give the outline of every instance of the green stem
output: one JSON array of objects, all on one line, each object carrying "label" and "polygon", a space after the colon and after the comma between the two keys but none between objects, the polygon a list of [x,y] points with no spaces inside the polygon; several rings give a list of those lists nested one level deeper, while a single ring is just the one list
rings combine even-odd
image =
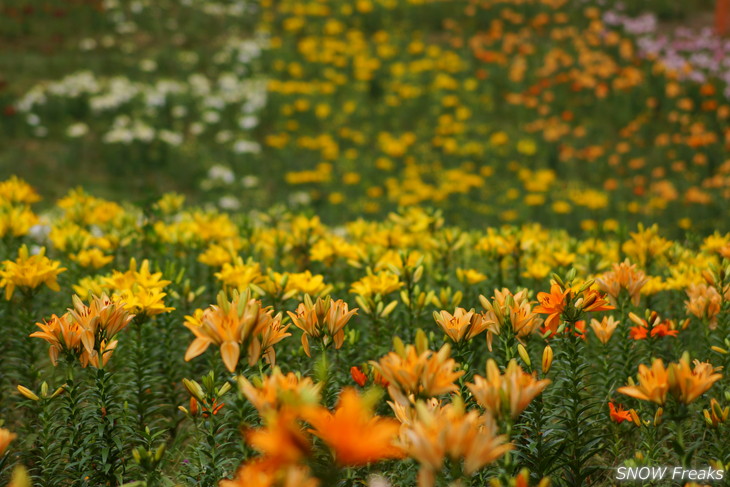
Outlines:
[{"label": "green stem", "polygon": [[95,382],[97,393],[97,400],[99,428],[99,442],[96,446],[97,450],[94,454],[100,456],[96,458],[97,484],[112,487],[119,484],[118,473],[121,461],[121,453],[117,447],[115,427],[115,416],[112,412],[112,408],[116,407],[112,393],[111,374],[102,368],[97,370]]}]

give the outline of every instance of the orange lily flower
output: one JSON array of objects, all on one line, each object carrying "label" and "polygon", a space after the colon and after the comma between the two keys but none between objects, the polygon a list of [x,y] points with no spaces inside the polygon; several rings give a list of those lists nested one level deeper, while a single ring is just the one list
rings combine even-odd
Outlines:
[{"label": "orange lily flower", "polygon": [[606,345],[611,338],[618,325],[618,322],[611,315],[610,317],[604,317],[600,322],[594,318],[591,321],[590,325],[599,341],[603,344]]},{"label": "orange lily flower", "polygon": [[313,303],[309,295],[305,295],[304,301],[297,306],[296,313],[288,312],[294,325],[304,331],[301,340],[305,353],[310,357],[309,337],[322,339],[322,343],[326,346],[333,342],[336,350],[340,348],[344,342],[344,328],[353,315],[357,315],[358,307],[350,310],[347,303],[342,300],[336,301],[329,297],[324,299],[319,298]]},{"label": "orange lily flower", "polygon": [[[77,295],[73,296],[74,308],[69,309],[69,317],[82,329],[81,340],[86,352],[93,356],[104,340],[113,337],[130,323],[135,315],[125,310],[123,302],[115,302],[105,294],[100,297],[94,295],[90,298],[88,307]],[[106,348],[110,349],[110,343]]]},{"label": "orange lily flower", "polygon": [[445,310],[433,313],[434,319],[439,326],[447,335],[452,340],[457,343],[470,340],[488,328],[490,323],[484,316],[475,312],[474,309],[468,311],[464,308],[457,307],[453,315]]},{"label": "orange lily flower", "polygon": [[323,440],[332,450],[339,466],[355,466],[364,465],[388,458],[402,458],[403,452],[393,443],[400,429],[400,424],[392,419],[372,415],[373,405],[369,398],[361,396],[352,388],[345,388],[341,394],[336,408],[333,413],[322,407],[311,409],[301,416],[314,427],[309,431]]},{"label": "orange lily flower", "polygon": [[537,313],[545,314],[549,315],[545,322],[545,326],[555,333],[560,323],[560,317],[566,306],[565,298],[570,293],[570,289],[565,290],[556,282],[551,285],[550,293],[540,292],[537,297],[539,304],[533,311]]},{"label": "orange lily flower", "polygon": [[610,304],[603,294],[596,290],[588,288],[582,295],[583,302],[580,307],[583,312],[595,312],[606,311],[615,309],[615,307]]},{"label": "orange lily flower", "polygon": [[488,359],[486,373],[486,379],[478,375],[474,376],[474,383],[468,383],[467,386],[478,403],[498,418],[508,415],[514,419],[519,416],[534,398],[538,395],[550,384],[551,380],[537,380],[535,375],[524,372],[514,359],[509,362],[504,374],[500,374],[499,368],[494,360]]},{"label": "orange lily flower", "polygon": [[487,326],[487,343],[490,351],[493,335],[499,335],[502,327],[510,324],[515,335],[519,338],[525,337],[531,334],[542,324],[542,320],[532,308],[532,303],[528,298],[526,289],[514,294],[506,287],[501,290],[495,289],[492,301],[480,294],[479,300],[486,311],[483,315]]},{"label": "orange lily flower", "polygon": [[238,364],[242,346],[246,348],[249,366],[255,364],[263,354],[273,365],[275,358],[273,345],[291,334],[285,333],[289,325],[281,327],[281,313],[273,317],[273,310],[269,307],[264,308],[259,300],[253,299],[248,291],[240,295],[234,290],[233,299],[229,302],[222,291],[218,296],[218,305],[212,305],[204,311],[198,311],[192,316],[187,316],[184,325],[197,336],[187,350],[184,360],[188,361],[200,355],[212,344],[219,345],[222,359],[228,370],[234,372]]},{"label": "orange lily flower", "polygon": [[265,459],[256,459],[240,466],[234,479],[228,480],[221,480],[218,485],[224,487],[319,487],[319,482],[314,478],[310,476],[309,470],[305,467],[297,465],[291,465],[280,468]]},{"label": "orange lily flower", "polygon": [[277,410],[287,407],[297,407],[319,403],[321,384],[315,384],[310,377],[301,377],[294,373],[290,372],[284,375],[278,367],[274,367],[272,373],[268,376],[253,379],[253,383],[241,375],[238,379],[239,390],[254,406],[262,414],[269,410]]},{"label": "orange lily flower", "polygon": [[713,384],[722,378],[722,374],[716,373],[716,369],[709,363],[701,363],[697,360],[694,361],[694,369],[690,369],[689,359],[688,355],[684,355],[679,362],[670,364],[669,371],[670,392],[681,402],[688,405],[711,388]]},{"label": "orange lily flower", "polygon": [[609,402],[608,404],[610,411],[610,416],[611,420],[619,424],[625,421],[632,421],[632,417],[630,411],[624,410],[623,406],[619,405],[617,409],[613,402]]},{"label": "orange lily flower", "polygon": [[408,403],[407,397],[411,395],[422,398],[432,397],[457,391],[456,380],[464,374],[463,370],[455,371],[456,363],[454,359],[450,358],[450,346],[446,344],[437,352],[430,350],[423,350],[420,354],[414,345],[408,345],[398,352],[391,352],[376,362],[370,362],[374,368],[389,384],[388,390],[391,397],[398,402]]},{"label": "orange lily flower", "polygon": [[649,280],[645,273],[641,270],[637,268],[636,264],[631,264],[628,259],[619,264],[613,264],[612,270],[606,273],[601,277],[596,279],[596,281],[602,291],[607,292],[610,298],[612,304],[616,304],[620,293],[622,289],[626,289],[633,305],[638,306],[641,295],[641,289]]},{"label": "orange lily flower", "polygon": [[[629,313],[629,319],[637,325],[631,328],[630,333],[630,338],[636,340],[643,340],[650,336],[651,338],[670,336],[676,337],[680,331],[671,328],[671,323],[667,320],[660,322],[660,318],[656,312],[651,312],[647,321],[643,319],[633,313]],[[648,331],[651,323],[651,332]]]},{"label": "orange lily flower", "polygon": [[61,352],[69,352],[76,356],[82,350],[81,339],[82,330],[78,324],[70,320],[70,315],[67,313],[59,317],[54,314],[49,320],[35,324],[42,330],[33,333],[28,336],[32,337],[41,338],[45,340],[50,344],[49,351],[50,358],[53,365],[57,365],[58,357]]},{"label": "orange lily flower", "polygon": [[490,414],[479,414],[476,410],[466,411],[462,402],[457,398],[454,402],[442,407],[437,404],[427,404],[420,401],[416,403],[416,415],[409,423],[405,423],[401,431],[400,443],[408,454],[420,463],[418,487],[432,487],[435,483],[436,473],[440,471],[446,458],[458,461],[463,461],[465,475],[471,475],[486,465],[496,460],[513,448],[505,435],[499,435],[496,423]]},{"label": "orange lily flower", "polygon": [[60,317],[53,315],[50,320],[35,324],[42,330],[30,334],[31,337],[42,338],[50,344],[49,355],[52,362],[56,366],[60,352],[69,353],[78,358],[84,368],[89,364],[97,368],[105,366],[118,342],[112,338],[129,324],[135,315],[128,313],[124,308],[124,303],[112,301],[105,294],[100,297],[92,295],[88,306],[82,302],[78,295],[73,297],[74,307]]},{"label": "orange lily flower", "polygon": [[17,438],[17,435],[4,428],[0,428],[0,459],[4,455],[10,443]]},{"label": "orange lily flower", "polygon": [[690,284],[686,290],[689,300],[685,302],[687,311],[698,318],[708,320],[710,329],[715,329],[717,326],[717,316],[720,312],[722,307],[723,298],[716,288],[703,283],[701,284]]},{"label": "orange lily flower", "polygon": [[248,444],[263,454],[267,461],[274,465],[281,466],[296,464],[302,459],[310,454],[311,448],[311,441],[297,422],[297,416],[290,411],[277,411],[270,410],[265,416],[266,427],[248,432],[246,436]]},{"label": "orange lily flower", "polygon": [[638,386],[634,385],[632,380],[629,386],[620,387],[617,392],[642,400],[649,401],[662,405],[666,402],[666,397],[669,390],[669,371],[665,368],[662,359],[654,359],[651,369],[643,364],[639,365],[639,372],[637,377],[639,382]]}]

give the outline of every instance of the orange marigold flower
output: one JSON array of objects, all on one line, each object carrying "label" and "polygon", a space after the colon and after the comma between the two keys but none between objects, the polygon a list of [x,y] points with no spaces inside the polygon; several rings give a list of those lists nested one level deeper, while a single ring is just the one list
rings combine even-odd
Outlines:
[{"label": "orange marigold flower", "polygon": [[373,397],[360,396],[353,388],[345,388],[342,392],[334,413],[322,407],[315,408],[303,413],[303,418],[314,427],[309,431],[324,441],[332,450],[339,466],[359,466],[385,459],[402,457],[403,453],[394,443],[400,428],[399,423],[392,419],[373,415]]},{"label": "orange marigold flower", "polygon": [[666,397],[669,390],[669,373],[661,359],[654,359],[651,369],[643,364],[639,364],[639,372],[637,376],[639,383],[637,387],[630,378],[630,385],[618,388],[617,392],[642,400],[649,401],[662,405],[666,402]]}]

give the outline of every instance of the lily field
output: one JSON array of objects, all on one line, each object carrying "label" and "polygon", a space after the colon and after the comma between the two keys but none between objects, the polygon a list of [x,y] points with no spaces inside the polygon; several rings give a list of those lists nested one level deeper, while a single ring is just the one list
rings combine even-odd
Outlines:
[{"label": "lily field", "polygon": [[[730,41],[700,22],[713,3],[656,0],[627,4],[609,0],[10,0],[0,5],[0,484],[15,487],[335,487],[725,485],[730,475],[730,104]],[[666,467],[666,473],[650,478],[637,475]]]}]

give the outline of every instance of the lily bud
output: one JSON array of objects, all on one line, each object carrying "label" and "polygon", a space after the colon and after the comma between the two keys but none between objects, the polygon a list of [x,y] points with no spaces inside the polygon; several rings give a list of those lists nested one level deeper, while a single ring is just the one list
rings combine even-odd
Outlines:
[{"label": "lily bud", "polygon": [[184,378],[182,382],[187,391],[196,399],[201,402],[204,402],[205,394],[200,384],[195,381]]},{"label": "lily bud", "polygon": [[[403,342],[400,338],[396,336],[396,337],[393,338],[393,347],[395,352],[400,356],[405,358],[406,354],[405,350],[405,346]],[[419,336],[417,331],[416,339],[417,337],[417,340]],[[421,331],[422,334],[422,330],[418,330]]]},{"label": "lily bud", "polygon": [[730,413],[730,407],[726,407],[723,409],[720,405],[717,400],[713,398],[710,403],[711,409],[716,416],[722,418],[723,422],[727,420],[728,416]]},{"label": "lily bud", "polygon": [[580,294],[581,294],[588,289],[593,285],[595,281],[592,279],[590,279],[582,284],[577,293]]},{"label": "lily bud", "polygon": [[219,397],[225,395],[231,388],[231,386],[229,382],[226,382],[225,384],[220,387],[217,393],[218,398]]},{"label": "lily bud", "polygon": [[553,359],[554,354],[552,349],[549,345],[544,348],[542,358],[542,372],[546,375],[550,370]]},{"label": "lily bud", "polygon": [[654,425],[657,426],[661,424],[662,420],[663,412],[663,408],[659,407],[656,412],[654,418]]},{"label": "lily bud", "polygon": [[394,300],[386,306],[382,311],[381,313],[381,317],[385,318],[386,317],[394,310],[398,303],[396,300]]},{"label": "lily bud", "polygon": [[29,389],[21,385],[17,385],[17,389],[20,393],[22,395],[28,399],[35,401],[38,401],[40,398],[34,393]]},{"label": "lily bud", "polygon": [[575,278],[577,274],[577,269],[573,268],[571,268],[571,269],[566,275],[566,281],[568,282],[572,282]]},{"label": "lily bud", "polygon": [[655,324],[657,323],[659,319],[659,315],[658,314],[656,311],[652,311],[649,316],[649,318],[648,322],[651,324]]},{"label": "lily bud", "polygon": [[422,329],[418,329],[416,333],[415,341],[416,351],[420,354],[428,350],[428,339],[425,333]]},{"label": "lily bud", "polygon": [[423,276],[424,268],[423,266],[419,266],[415,271],[413,275],[412,280],[414,283],[418,283],[422,277]]},{"label": "lily bud", "polygon": [[520,356],[523,361],[527,366],[531,368],[531,361],[528,353],[526,349],[522,344],[518,344],[517,349]]},{"label": "lily bud", "polygon": [[190,414],[194,416],[198,414],[199,410],[198,405],[198,401],[193,397],[191,397],[190,400],[190,411],[189,409]]},{"label": "lily bud", "polygon": [[355,300],[359,307],[367,314],[372,314],[372,312],[371,308],[361,296],[357,295],[355,298]]},{"label": "lily bud", "polygon": [[564,288],[565,286],[564,282],[561,277],[557,274],[552,272],[551,277],[553,281],[561,286],[561,288]]},{"label": "lily bud", "polygon": [[51,396],[51,398],[55,398],[66,390],[66,386],[65,384],[57,388]]}]

